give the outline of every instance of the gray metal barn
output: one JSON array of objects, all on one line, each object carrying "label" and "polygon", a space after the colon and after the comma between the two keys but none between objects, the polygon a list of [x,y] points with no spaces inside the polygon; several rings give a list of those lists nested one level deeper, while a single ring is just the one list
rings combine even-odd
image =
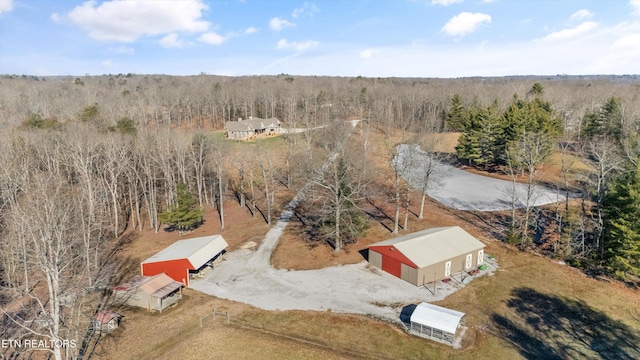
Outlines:
[{"label": "gray metal barn", "polygon": [[476,268],[484,262],[484,244],[458,226],[428,229],[372,244],[369,246],[368,259],[369,263],[393,275],[418,286],[437,281],[462,271],[470,271]]}]

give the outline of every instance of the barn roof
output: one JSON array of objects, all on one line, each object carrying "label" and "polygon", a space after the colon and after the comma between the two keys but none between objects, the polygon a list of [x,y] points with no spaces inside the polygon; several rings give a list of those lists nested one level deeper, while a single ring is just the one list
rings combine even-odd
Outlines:
[{"label": "barn roof", "polygon": [[119,291],[127,291],[137,289],[158,298],[161,298],[169,294],[183,286],[183,284],[174,280],[164,273],[162,273],[152,276],[144,276],[138,275],[126,282],[115,287],[114,290]]},{"label": "barn roof", "polygon": [[167,275],[162,273],[149,278],[150,279],[145,282],[139,285],[140,290],[157,298],[162,298],[178,289],[183,286],[183,284],[175,281]]},{"label": "barn roof", "polygon": [[458,326],[461,320],[465,315],[464,313],[424,302],[417,305],[411,316],[410,321],[441,330],[448,333],[455,334]]},{"label": "barn roof", "polygon": [[479,250],[485,247],[484,244],[458,226],[453,226],[428,229],[372,244],[368,247],[373,248],[380,246],[392,246],[399,251],[419,268],[421,268],[447,260],[457,256]]},{"label": "barn roof", "polygon": [[228,246],[227,242],[223,239],[221,235],[212,235],[208,236],[195,238],[176,241],[176,242],[141,263],[143,264],[183,259],[187,259],[191,265],[193,270],[199,269]]}]

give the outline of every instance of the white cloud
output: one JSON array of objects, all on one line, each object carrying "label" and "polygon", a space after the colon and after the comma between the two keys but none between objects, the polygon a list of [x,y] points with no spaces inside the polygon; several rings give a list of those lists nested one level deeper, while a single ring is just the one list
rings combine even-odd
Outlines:
[{"label": "white cloud", "polygon": [[381,50],[380,49],[370,48],[371,49],[366,49],[360,52],[360,57],[364,59],[370,59],[372,58],[381,52]]},{"label": "white cloud", "polygon": [[318,10],[317,6],[314,4],[309,2],[305,2],[302,7],[296,8],[293,10],[291,15],[294,19],[298,17],[303,14],[305,14],[310,17],[313,17],[314,15]]},{"label": "white cloud", "polygon": [[632,14],[636,15],[640,15],[640,0],[630,0],[630,4],[633,9]]},{"label": "white cloud", "polygon": [[109,48],[108,51],[112,53],[121,54],[125,54],[130,55],[135,53],[135,49],[127,46],[122,45],[124,46],[121,46],[113,48]]},{"label": "white cloud", "polygon": [[122,1],[115,0],[102,2],[99,6],[95,0],[90,0],[72,9],[67,16],[72,23],[88,31],[90,37],[100,40],[112,40],[124,42],[131,42],[145,35],[158,35],[174,33],[178,31],[185,32],[203,32],[208,30],[210,23],[202,19],[203,12],[209,8],[200,0],[162,1]]},{"label": "white cloud", "polygon": [[283,50],[292,49],[301,52],[317,46],[319,45],[319,42],[313,40],[309,40],[301,42],[294,41],[290,42],[285,39],[280,39],[277,44],[275,48]]},{"label": "white cloud", "polygon": [[582,9],[577,11],[571,15],[571,20],[580,20],[588,18],[591,18],[594,14],[590,11],[586,9]]},{"label": "white cloud", "polygon": [[52,15],[51,13],[50,19],[55,23],[61,23],[62,21],[62,19],[58,13],[53,13]]},{"label": "white cloud", "polygon": [[208,32],[203,34],[197,39],[201,42],[212,45],[221,45],[224,41],[228,40],[226,38],[214,32]]},{"label": "white cloud", "polygon": [[275,31],[279,31],[285,28],[295,26],[295,23],[290,22],[285,19],[279,18],[280,17],[275,17],[270,20],[269,25],[271,29]]},{"label": "white cloud", "polygon": [[183,46],[184,46],[184,44],[183,40],[178,38],[178,34],[176,33],[170,33],[165,36],[160,40],[158,42],[160,45],[166,48],[179,48]]},{"label": "white cloud", "polygon": [[103,67],[107,67],[112,68],[117,66],[118,65],[111,60],[109,59],[106,60],[102,61],[101,64]]},{"label": "white cloud", "polygon": [[487,14],[479,13],[462,12],[449,20],[440,31],[448,35],[455,36],[463,36],[475,31],[484,23],[491,23],[491,16]]},{"label": "white cloud", "polygon": [[459,3],[463,2],[463,0],[433,0],[431,1],[432,5],[437,5],[448,6],[452,4]]},{"label": "white cloud", "polygon": [[260,30],[252,26],[249,27],[244,30],[245,35],[246,34],[253,34],[259,31]]},{"label": "white cloud", "polygon": [[575,27],[562,30],[551,33],[543,38],[543,40],[548,40],[552,41],[559,40],[564,40],[568,39],[573,38],[586,33],[597,27],[598,23],[591,21],[587,21],[589,22],[584,22],[579,25]]},{"label": "white cloud", "polygon": [[11,2],[14,0],[0,0],[0,14],[11,11],[13,7],[13,3]]},{"label": "white cloud", "polygon": [[636,34],[634,34],[623,36],[616,40],[612,45],[615,48],[624,48],[631,49],[640,50],[640,33]]}]

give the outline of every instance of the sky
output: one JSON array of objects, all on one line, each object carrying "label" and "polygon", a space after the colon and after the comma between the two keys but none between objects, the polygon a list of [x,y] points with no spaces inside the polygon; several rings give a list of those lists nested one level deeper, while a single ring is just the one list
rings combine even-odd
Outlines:
[{"label": "sky", "polygon": [[449,78],[480,76],[541,75],[640,74],[640,0],[318,0],[312,1],[274,0],[0,0],[0,74],[55,75],[150,74],[186,75],[208,74],[233,76],[290,74],[295,75],[389,77],[426,77]]}]

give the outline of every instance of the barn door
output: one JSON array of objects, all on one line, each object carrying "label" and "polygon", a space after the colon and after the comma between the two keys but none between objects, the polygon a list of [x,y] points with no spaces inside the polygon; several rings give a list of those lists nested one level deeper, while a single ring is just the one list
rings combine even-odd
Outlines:
[{"label": "barn door", "polygon": [[483,257],[484,255],[483,250],[479,250],[478,253],[477,264],[480,265],[483,263]]},{"label": "barn door", "polygon": [[468,254],[466,257],[465,269],[467,269],[471,267],[472,265],[472,254]]},{"label": "barn door", "polygon": [[445,276],[450,276],[451,272],[451,261],[447,261],[445,264]]}]

